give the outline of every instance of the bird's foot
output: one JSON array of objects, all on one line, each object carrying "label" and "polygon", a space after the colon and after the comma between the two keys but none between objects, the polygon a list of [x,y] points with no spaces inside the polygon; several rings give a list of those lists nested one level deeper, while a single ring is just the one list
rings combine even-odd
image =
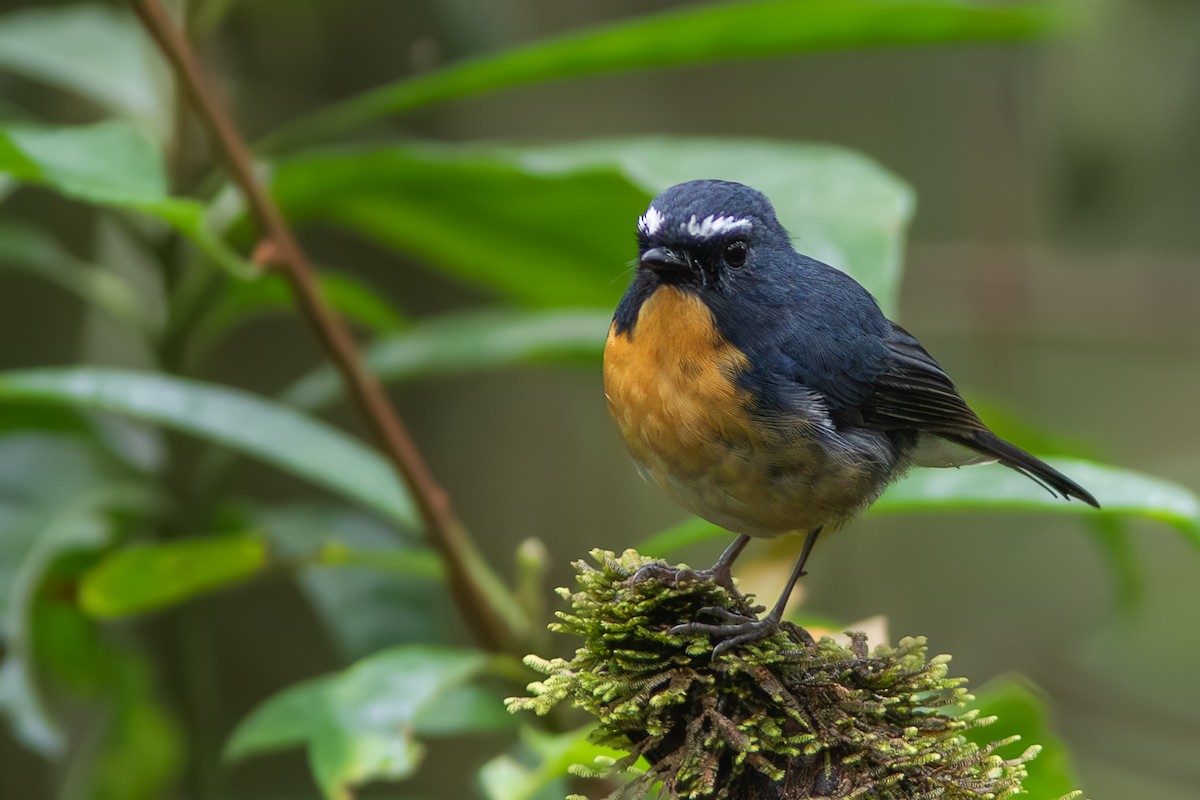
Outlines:
[{"label": "bird's foot", "polygon": [[724,588],[737,598],[743,597],[734,585],[731,570],[727,567],[716,566],[704,569],[676,568],[661,562],[654,562],[643,566],[628,580],[633,585],[649,579],[656,579],[664,583],[674,586],[687,582],[712,582]]},{"label": "bird's foot", "polygon": [[[702,634],[720,640],[713,649],[712,660],[735,647],[760,641],[783,629],[806,647],[814,647],[815,641],[809,633],[794,623],[781,621],[780,616],[773,612],[762,618],[742,615],[719,607],[705,607],[698,613],[721,619],[720,623],[706,623],[695,621],[675,626],[668,631],[673,634]],[[762,606],[748,610],[754,614],[761,610]]]}]

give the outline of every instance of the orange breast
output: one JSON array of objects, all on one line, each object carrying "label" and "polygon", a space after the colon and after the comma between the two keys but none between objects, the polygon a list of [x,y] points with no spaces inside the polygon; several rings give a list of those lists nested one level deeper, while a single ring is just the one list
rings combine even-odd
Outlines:
[{"label": "orange breast", "polygon": [[748,399],[734,381],[738,373],[748,366],[744,355],[718,334],[710,311],[696,295],[665,285],[644,302],[633,330],[619,334],[611,328],[605,350],[604,367],[605,390],[610,410],[634,457],[662,487],[690,508],[695,505],[679,496],[680,484],[691,484],[694,479],[736,482],[745,470],[744,457],[758,437],[747,414]]}]

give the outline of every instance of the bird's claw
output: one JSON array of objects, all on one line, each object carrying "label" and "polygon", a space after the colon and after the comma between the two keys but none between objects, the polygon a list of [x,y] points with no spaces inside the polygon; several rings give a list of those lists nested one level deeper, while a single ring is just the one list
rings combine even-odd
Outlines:
[{"label": "bird's claw", "polygon": [[731,628],[759,621],[750,609],[744,615],[721,607],[710,606],[699,609],[697,615],[705,615],[718,618],[723,623],[705,623],[694,621],[677,625],[667,631],[671,634],[683,634],[694,633],[710,635],[720,635]]},{"label": "bird's claw", "polygon": [[650,579],[656,579],[673,587],[685,582],[713,582],[729,591],[734,597],[742,597],[734,585],[729,569],[710,568],[695,570],[688,568],[676,568],[661,562],[654,562],[642,566],[629,580],[630,585],[634,585]]},{"label": "bird's claw", "polygon": [[778,631],[784,630],[807,648],[815,646],[815,640],[807,631],[791,622],[782,622],[772,614],[762,618],[744,616],[723,608],[708,607],[699,612],[720,618],[725,624],[718,623],[690,622],[675,626],[667,631],[672,634],[698,634],[720,639],[713,649],[712,660],[740,645],[755,643],[769,637]]},{"label": "bird's claw", "polygon": [[746,608],[743,612],[732,611],[724,607],[712,606],[700,608],[697,615],[705,615],[717,618],[726,623],[733,624],[740,624],[749,621],[756,620],[758,614],[765,610],[763,606],[758,606]]},{"label": "bird's claw", "polygon": [[668,631],[673,634],[702,634],[721,639],[714,648],[712,654],[713,659],[737,646],[760,641],[774,634],[780,627],[779,621],[769,616],[762,619],[749,619],[722,609],[728,616],[721,615],[726,619],[735,620],[732,624],[720,624],[692,622],[675,626]]},{"label": "bird's claw", "polygon": [[635,585],[653,579],[672,586],[678,585],[680,582],[691,579],[696,573],[692,570],[672,567],[662,562],[653,562],[640,567],[628,580],[628,584]]}]

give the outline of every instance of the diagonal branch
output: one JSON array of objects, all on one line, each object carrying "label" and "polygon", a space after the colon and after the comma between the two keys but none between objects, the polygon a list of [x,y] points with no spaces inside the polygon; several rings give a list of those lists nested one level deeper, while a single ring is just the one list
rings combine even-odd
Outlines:
[{"label": "diagonal branch", "polygon": [[208,131],[231,178],[237,184],[264,243],[258,252],[289,281],[299,308],[342,377],[348,394],[380,447],[414,498],[427,538],[446,563],[450,591],[462,617],[480,644],[491,650],[517,649],[523,622],[512,612],[504,613],[513,606],[500,580],[491,572],[452,509],[447,493],[435,480],[413,440],[390,403],[379,381],[364,368],[359,350],[343,320],[332,311],[319,292],[315,272],[275,202],[255,174],[249,150],[233,122],[227,106],[214,94],[191,46],[175,26],[159,0],[132,0],[133,8],[171,64],[178,81]]}]

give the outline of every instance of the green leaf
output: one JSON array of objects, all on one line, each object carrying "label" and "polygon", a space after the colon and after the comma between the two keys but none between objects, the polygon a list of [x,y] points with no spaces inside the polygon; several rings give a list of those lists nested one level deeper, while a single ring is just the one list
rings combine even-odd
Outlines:
[{"label": "green leaf", "polygon": [[349,797],[350,789],[374,779],[403,779],[414,773],[423,753],[411,730],[417,717],[446,691],[470,679],[486,665],[485,655],[473,651],[417,645],[394,648],[356,663],[329,685],[309,747],[309,758],[315,777],[328,798]]},{"label": "green leaf", "polygon": [[65,554],[95,551],[107,545],[112,535],[112,512],[144,510],[154,501],[140,484],[82,440],[63,434],[16,432],[0,438],[0,640],[5,654],[0,669],[0,714],[10,717],[17,739],[35,751],[47,755],[62,754],[66,743],[58,724],[43,705],[39,687],[33,616],[37,598],[49,569]]},{"label": "green leaf", "polygon": [[240,534],[136,544],[109,553],[83,575],[79,601],[84,611],[96,617],[113,619],[163,608],[244,581],[263,570],[267,565],[267,544],[260,535]]},{"label": "green leaf", "polygon": [[399,642],[445,640],[453,627],[449,611],[453,606],[443,586],[437,584],[444,576],[443,563],[425,544],[399,539],[393,529],[375,517],[339,505],[310,501],[279,506],[264,507],[254,506],[244,510],[244,524],[265,531],[281,556],[312,565],[299,572],[296,580],[334,643],[349,661]]},{"label": "green leaf", "polygon": [[611,169],[572,174],[531,172],[501,150],[468,146],[400,145],[380,149],[310,155],[278,165],[271,189],[289,217],[298,221],[317,220],[345,227],[390,248],[419,257],[421,261],[464,282],[483,286],[531,304],[603,305],[616,300],[622,288],[622,274],[632,254],[632,229],[649,196]]},{"label": "green leaf", "polygon": [[129,646],[108,644],[94,667],[104,673],[110,682],[101,689],[100,696],[92,698],[93,712],[103,722],[94,751],[81,753],[64,781],[63,797],[92,797],[96,800],[126,800],[159,798],[169,794],[185,765],[186,749],[182,727],[158,697],[152,676],[154,671],[149,659]]},{"label": "green leaf", "polygon": [[65,710],[73,740],[68,757],[57,764],[62,796],[107,800],[150,800],[169,792],[183,766],[184,746],[182,732],[171,712],[160,700],[154,678],[155,669],[135,638],[84,615],[74,603],[64,601],[61,588],[74,586],[91,559],[89,554],[66,554],[55,562],[35,603],[32,625],[38,673],[57,701],[54,707]]},{"label": "green leaf", "polygon": [[142,313],[136,293],[128,283],[112,272],[80,262],[60,247],[54,239],[36,228],[18,222],[0,221],[0,269],[19,270],[38,276],[74,294],[84,301],[100,309],[117,321],[143,332],[148,322]]},{"label": "green leaf", "polygon": [[1175,483],[1133,471],[1077,459],[1055,458],[1046,461],[1090,490],[1102,505],[1100,511],[1077,501],[1067,502],[1051,494],[1024,476],[997,464],[990,464],[958,469],[918,469],[890,488],[868,512],[877,514],[938,510],[985,509],[1071,513],[1094,519],[1097,514],[1150,518],[1173,526],[1200,546],[1200,499],[1191,491]]},{"label": "green leaf", "polygon": [[597,758],[615,760],[628,756],[625,752],[591,742],[590,737],[596,726],[593,724],[561,733],[551,733],[525,725],[520,728],[522,751],[516,757],[507,754],[496,757],[484,765],[480,774],[480,783],[488,800],[533,800],[546,797],[561,797],[563,792],[551,793],[554,788],[565,788],[565,781],[571,774],[570,770],[574,765],[595,766]]},{"label": "green leaf", "polygon": [[314,731],[317,710],[324,702],[324,696],[335,676],[324,676],[292,685],[263,702],[241,721],[227,742],[222,757],[226,762],[234,762],[252,756],[304,746]]},{"label": "green leaf", "polygon": [[351,275],[324,270],[318,274],[318,284],[322,295],[331,306],[350,320],[358,323],[376,333],[389,333],[403,328],[406,324],[404,319],[381,295],[378,291]]},{"label": "green leaf", "polygon": [[340,542],[329,542],[318,551],[313,559],[315,565],[323,567],[363,568],[393,575],[421,578],[429,580],[441,580],[446,577],[443,562],[431,550],[414,548],[408,549],[353,549]]},{"label": "green leaf", "polygon": [[492,690],[471,684],[449,687],[441,696],[436,704],[429,704],[413,719],[414,731],[425,736],[452,736],[468,733],[506,731],[516,727],[517,721],[506,709],[501,695]]},{"label": "green leaf", "polygon": [[[348,798],[353,787],[377,779],[403,779],[414,772],[424,752],[416,737],[418,720],[428,721],[442,709],[442,700],[452,697],[488,663],[484,655],[476,651],[425,645],[409,645],[392,648],[362,660],[340,673],[291,687],[256,709],[235,731],[225,752],[228,759],[289,747],[306,741],[313,773],[327,798]],[[468,730],[471,724],[491,725],[493,721],[478,714],[460,716],[454,731]],[[448,710],[479,712],[471,695],[451,700]]]},{"label": "green leaf", "polygon": [[343,226],[383,245],[411,255],[456,278],[528,304],[612,307],[628,284],[635,221],[651,198],[671,185],[700,176],[740,181],[763,191],[775,202],[779,215],[801,251],[848,271],[873,292],[886,309],[892,306],[899,273],[903,232],[913,209],[912,193],[901,181],[862,155],[837,147],[751,139],[702,139],[637,138],[534,147],[402,145],[376,149],[307,155],[282,163],[276,171],[272,190],[289,215],[298,220],[318,220]]},{"label": "green leaf", "polygon": [[[202,339],[202,344],[192,346],[202,349],[210,348],[218,339],[245,322],[275,312],[295,314],[294,294],[286,281],[272,275],[253,281],[232,281],[225,288],[219,301],[208,310],[192,335],[193,339]],[[405,326],[402,317],[373,290],[350,275],[321,271],[318,276],[319,288],[324,299],[347,319],[361,324],[375,333],[392,333]]]},{"label": "green leaf", "polygon": [[692,545],[714,538],[732,536],[729,531],[699,518],[694,517],[651,536],[638,545],[637,550],[649,556],[663,558]]},{"label": "green leaf", "polygon": [[1146,597],[1147,584],[1144,566],[1136,551],[1136,538],[1124,519],[1111,515],[1102,515],[1094,520],[1091,527],[1094,533],[1092,540],[1110,574],[1114,590],[1113,608],[1116,613],[1125,617],[1126,621],[1131,621]]},{"label": "green leaf", "polygon": [[198,201],[169,196],[161,155],[148,139],[125,122],[109,121],[91,125],[58,128],[10,124],[0,125],[0,174],[6,173],[16,180],[49,188],[68,198],[101,207],[137,212],[162,221],[188,238],[215,262],[239,277],[255,277],[259,271],[232,251],[209,227],[206,208]]},{"label": "green leaf", "polygon": [[14,739],[33,752],[46,756],[61,756],[65,749],[65,741],[62,731],[45,706],[35,681],[30,674],[30,659],[10,655],[0,663],[0,715],[8,716]]},{"label": "green leaf", "polygon": [[164,141],[171,123],[171,86],[164,63],[132,14],[125,9],[89,4],[53,7],[33,7],[10,12],[0,17],[0,68],[80,95],[111,111],[135,121],[141,129]]},{"label": "green leaf", "polygon": [[803,2],[741,2],[683,8],[580,31],[494,55],[484,56],[410,79],[389,84],[324,109],[287,127],[273,138],[274,145],[329,137],[378,119],[434,103],[520,85],[599,74],[733,60],[754,59],[853,48],[924,45],[937,43],[1026,41],[1044,37],[1058,28],[1060,10],[1050,3],[1007,3],[1002,5],[921,0],[810,0]]},{"label": "green leaf", "polygon": [[1064,742],[1050,729],[1044,698],[1027,680],[1015,677],[996,679],[973,693],[977,697],[971,707],[980,709],[983,716],[997,716],[993,724],[967,731],[966,736],[981,745],[1014,735],[1020,735],[1020,740],[1000,749],[999,754],[1007,758],[1016,757],[1032,744],[1041,745],[1041,752],[1027,764],[1028,776],[1023,783],[1023,790],[1034,800],[1053,800],[1064,797],[1079,788],[1080,783],[1071,766],[1069,753]]},{"label": "green leaf", "polygon": [[[596,361],[601,357],[612,310],[579,310],[531,312],[489,310],[443,317],[419,323],[411,329],[376,338],[364,351],[365,363],[382,381],[391,382],[429,376],[505,367],[516,364]],[[328,367],[321,367],[302,378],[284,393],[283,400],[300,408],[317,409],[326,406],[341,394],[342,385],[336,373]]]},{"label": "green leaf", "polygon": [[0,399],[86,406],[127,415],[183,431],[255,457],[358,502],[412,528],[415,515],[400,484],[383,458],[365,445],[326,424],[289,407],[240,390],[152,373],[99,368],[77,367],[0,372]]}]

